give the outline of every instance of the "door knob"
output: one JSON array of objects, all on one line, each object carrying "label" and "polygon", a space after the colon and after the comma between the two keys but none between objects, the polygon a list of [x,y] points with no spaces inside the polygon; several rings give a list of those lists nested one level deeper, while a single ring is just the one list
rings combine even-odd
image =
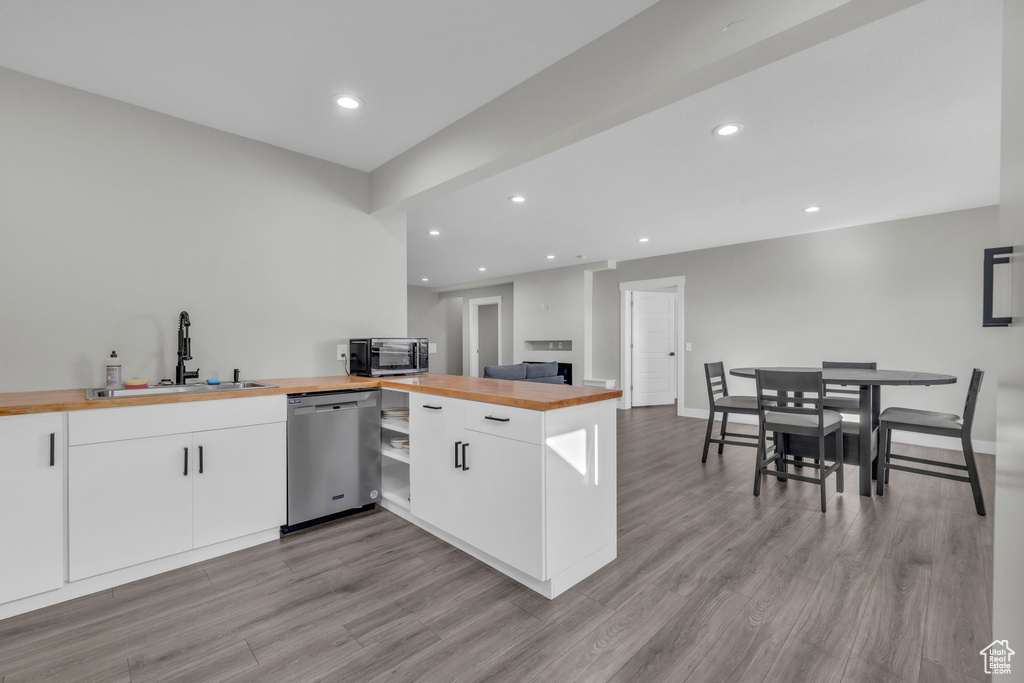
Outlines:
[{"label": "door knob", "polygon": [[671,352],[668,354],[670,357],[674,357],[676,355],[675,352]]}]

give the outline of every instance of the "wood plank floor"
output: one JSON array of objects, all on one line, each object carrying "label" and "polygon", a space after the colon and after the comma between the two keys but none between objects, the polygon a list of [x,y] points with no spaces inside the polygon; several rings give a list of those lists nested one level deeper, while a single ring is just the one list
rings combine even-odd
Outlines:
[{"label": "wood plank floor", "polygon": [[[846,493],[830,495],[827,514],[820,513],[817,486],[766,478],[760,498],[752,497],[753,450],[734,447],[700,465],[704,421],[675,417],[671,406],[619,412],[619,556],[613,563],[553,601],[547,600],[384,510],[369,512],[210,561],[0,622],[0,683],[31,681],[274,681],[558,681],[760,681],[985,681],[978,653],[991,639],[992,517],[977,517],[968,485],[894,472],[885,497],[868,499],[856,494],[856,471],[848,466]],[[988,508],[993,508],[993,456],[980,455],[979,462]],[[900,445],[901,452],[920,456],[926,450]],[[931,450],[931,456],[959,457],[959,453]]]}]

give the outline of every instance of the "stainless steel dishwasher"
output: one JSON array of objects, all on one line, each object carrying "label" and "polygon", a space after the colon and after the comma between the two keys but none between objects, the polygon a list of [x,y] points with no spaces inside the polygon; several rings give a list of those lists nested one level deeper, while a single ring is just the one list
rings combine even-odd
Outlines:
[{"label": "stainless steel dishwasher", "polygon": [[281,529],[287,533],[333,518],[354,508],[371,505],[379,500],[381,481],[381,417],[379,388],[352,391],[297,394],[288,396],[288,506],[287,525]]}]

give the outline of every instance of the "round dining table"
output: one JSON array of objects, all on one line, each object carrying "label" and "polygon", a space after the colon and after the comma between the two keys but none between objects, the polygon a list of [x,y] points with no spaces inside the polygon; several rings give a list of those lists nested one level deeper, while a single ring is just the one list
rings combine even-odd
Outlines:
[{"label": "round dining table", "polygon": [[[855,450],[859,466],[859,493],[864,496],[871,496],[871,481],[875,473],[876,434],[880,407],[880,386],[922,386],[952,384],[958,380],[954,375],[900,370],[803,367],[773,367],[763,366],[734,368],[729,373],[734,376],[754,379],[758,369],[781,371],[820,371],[825,385],[859,387],[858,406],[859,427],[856,434],[847,434],[844,430],[844,442],[849,437],[856,445]],[[844,452],[851,453],[845,447]]]}]

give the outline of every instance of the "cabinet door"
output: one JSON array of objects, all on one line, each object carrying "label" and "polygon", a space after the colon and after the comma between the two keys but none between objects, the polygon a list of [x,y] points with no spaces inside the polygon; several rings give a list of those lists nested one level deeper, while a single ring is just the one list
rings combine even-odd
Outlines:
[{"label": "cabinet door", "polygon": [[196,548],[281,526],[286,520],[286,423],[275,423],[245,427],[199,432],[193,434],[193,536]]},{"label": "cabinet door", "polygon": [[61,587],[64,579],[63,490],[63,416],[59,413],[0,418],[0,525],[3,529],[3,544],[7,551],[4,560],[0,562],[0,604]]},{"label": "cabinet door", "polygon": [[544,580],[543,549],[543,446],[474,432],[468,437],[469,445],[466,452],[467,476],[465,498],[465,540],[472,545],[535,578]]},{"label": "cabinet door", "polygon": [[467,472],[455,467],[457,458],[461,461],[461,442],[465,440],[463,401],[427,395],[412,395],[410,401],[410,513],[444,531],[461,538],[465,531],[464,508],[464,491]]},{"label": "cabinet door", "polygon": [[70,580],[77,580],[192,549],[192,479],[194,472],[191,464],[192,434],[175,435],[69,447],[69,550]]}]

